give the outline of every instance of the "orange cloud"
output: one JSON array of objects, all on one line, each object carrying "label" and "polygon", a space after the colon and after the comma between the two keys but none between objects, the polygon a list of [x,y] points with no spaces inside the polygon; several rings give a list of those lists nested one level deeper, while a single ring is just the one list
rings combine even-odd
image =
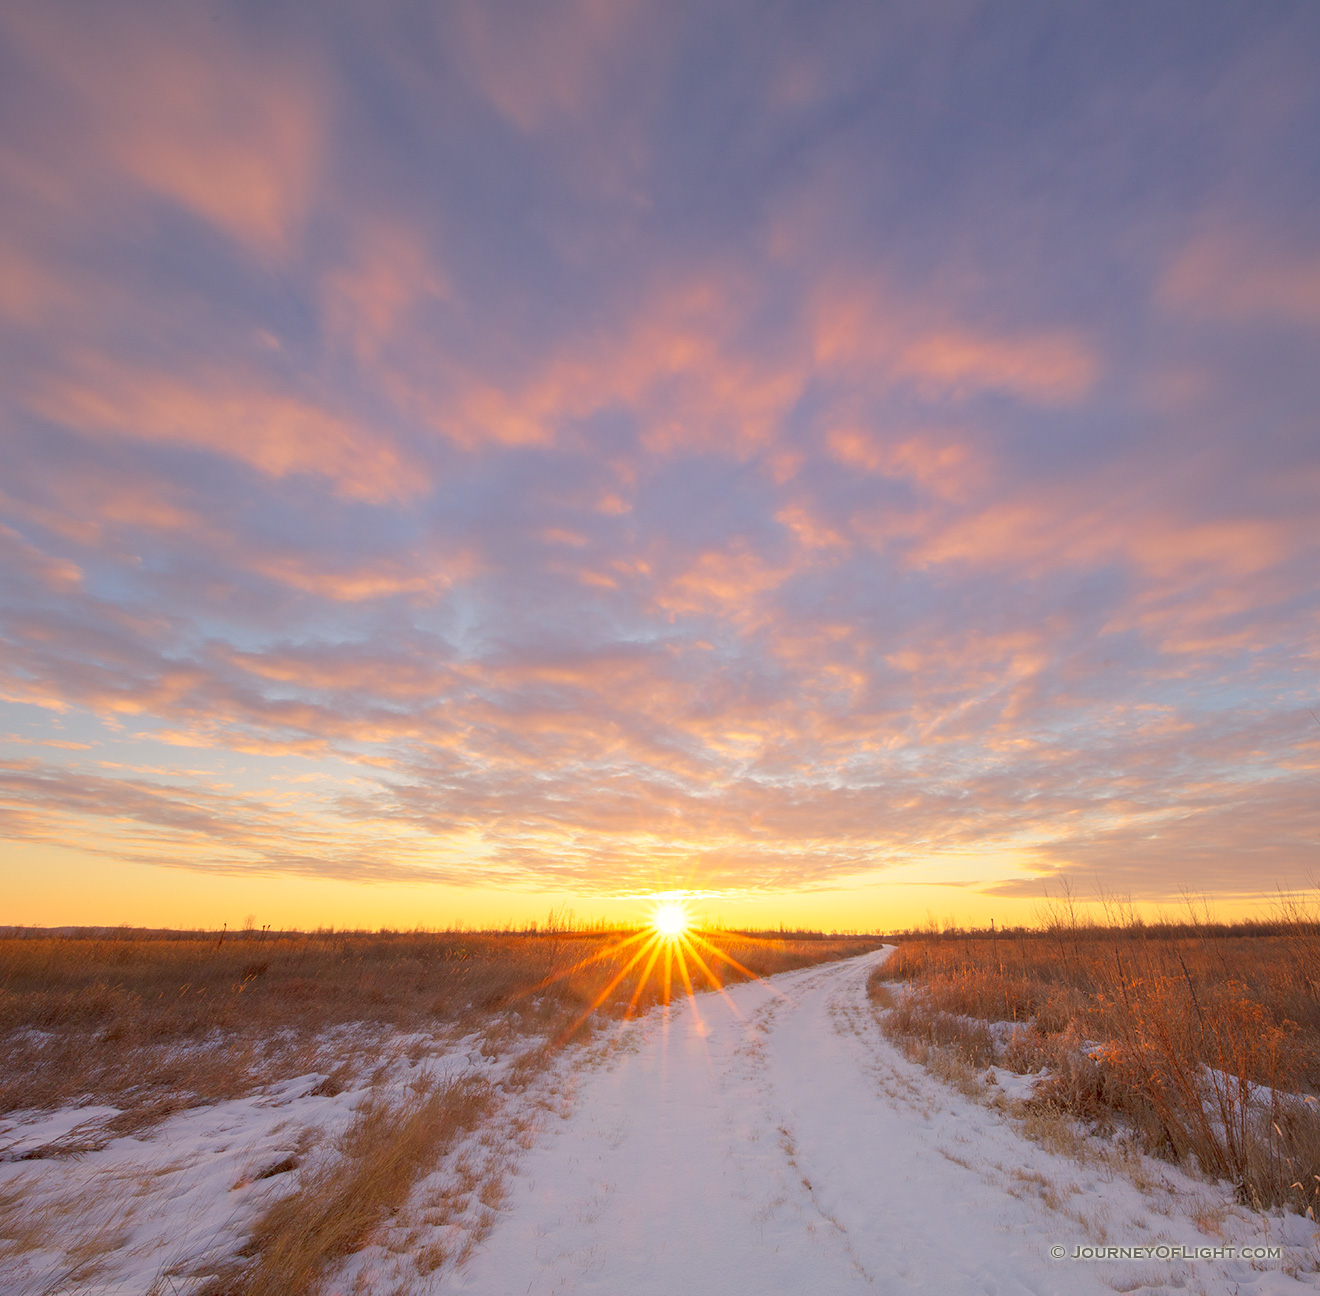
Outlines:
[{"label": "orange cloud", "polygon": [[912,482],[937,499],[958,502],[968,497],[973,487],[985,484],[989,473],[981,458],[966,441],[940,429],[932,429],[902,440],[895,440],[859,427],[841,427],[828,433],[826,441],[829,452],[835,460],[852,468]]},{"label": "orange cloud", "polygon": [[774,517],[793,534],[799,544],[807,549],[827,549],[845,547],[849,542],[838,529],[820,517],[816,511],[799,502],[785,506]]},{"label": "orange cloud", "polygon": [[223,660],[256,678],[327,692],[354,693],[416,703],[422,699],[433,698],[455,687],[462,678],[455,670],[445,665],[407,657],[386,657],[361,651],[344,650],[336,651],[300,650],[289,648],[257,653],[226,650],[219,654]]},{"label": "orange cloud", "polygon": [[877,285],[864,281],[841,286],[836,282],[823,283],[816,292],[811,310],[812,348],[817,365],[824,370],[851,373],[865,391],[908,383],[926,399],[962,399],[984,392],[1002,392],[1029,403],[1053,406],[1077,402],[1091,391],[1100,373],[1100,362],[1092,347],[1073,330],[986,332],[949,318],[951,311],[904,300]]},{"label": "orange cloud", "polygon": [[[1098,508],[1093,490],[1075,486],[1065,490],[1016,495],[950,516],[912,515],[908,561],[918,568],[958,563],[970,570],[1006,569],[1038,580],[1052,572],[1080,571],[1112,563],[1126,567],[1133,587],[1105,623],[1106,633],[1139,628],[1165,653],[1214,654],[1267,648],[1272,630],[1270,622],[1243,621],[1243,617],[1285,602],[1302,591],[1306,579],[1287,565],[1310,548],[1308,520],[1245,518],[1205,522],[1150,505],[1139,496],[1114,497]],[[855,524],[859,534],[867,535],[866,525]]]},{"label": "orange cloud", "polygon": [[66,381],[46,383],[29,401],[35,412],[86,434],[181,445],[234,458],[275,479],[302,473],[331,480],[338,495],[377,503],[415,496],[429,485],[421,466],[403,451],[392,437],[332,412],[294,394],[270,389],[260,378],[248,378],[232,369],[205,371],[186,378],[117,366],[89,358]]},{"label": "orange cloud", "polygon": [[69,463],[47,480],[41,497],[0,489],[0,501],[15,515],[35,523],[56,535],[90,546],[104,546],[104,552],[115,553],[115,533],[124,529],[188,532],[200,536],[212,531],[209,523],[179,500],[183,492],[177,484],[137,472],[129,474],[98,464],[94,469],[80,463]]},{"label": "orange cloud", "polygon": [[1092,352],[1073,335],[1048,333],[1018,338],[982,337],[953,329],[922,338],[901,350],[894,369],[899,376],[914,379],[922,390],[930,394],[959,396],[978,391],[1002,391],[1032,403],[1048,405],[1068,404],[1088,394],[1098,374],[1098,364]]},{"label": "orange cloud", "polygon": [[[98,466],[94,471],[73,463],[47,484],[45,499],[24,498],[0,491],[0,499],[12,512],[60,536],[113,553],[140,530],[168,533],[201,549],[212,560],[226,564],[228,579],[246,572],[316,597],[351,603],[395,595],[434,597],[455,585],[470,581],[481,569],[481,559],[472,548],[421,548],[410,551],[393,550],[381,557],[340,559],[313,549],[279,549],[240,535],[183,501],[180,484],[136,471],[128,474]],[[77,568],[30,549],[42,558],[49,580],[69,581]],[[0,544],[12,532],[0,526]]]},{"label": "orange cloud", "polygon": [[[0,11],[13,86],[0,157],[0,299],[13,425],[6,429],[0,672],[6,696],[72,711],[70,736],[182,748],[188,763],[244,766],[234,753],[359,765],[353,803],[323,786],[286,816],[275,799],[208,799],[184,770],[170,789],[73,778],[77,745],[46,753],[67,769],[6,767],[4,814],[133,858],[350,876],[447,852],[465,878],[637,886],[658,859],[741,884],[814,885],[915,852],[1034,836],[1084,853],[1084,837],[1232,795],[1230,765],[1255,782],[1313,768],[1316,751],[1264,732],[1224,738],[1213,708],[1292,706],[1320,658],[1312,497],[1319,491],[1302,350],[1185,327],[1209,319],[1313,327],[1320,318],[1320,261],[1231,230],[1183,246],[1154,294],[1168,336],[1129,346],[1152,294],[1123,277],[1083,316],[1099,262],[1078,262],[1065,284],[1044,274],[1075,210],[1068,198],[1030,245],[990,244],[951,207],[923,220],[934,190],[918,182],[878,228],[874,172],[920,180],[921,157],[881,114],[851,112],[857,89],[805,30],[764,31],[693,114],[673,111],[693,48],[665,8],[596,0],[505,6],[458,0],[406,18],[312,20],[294,9],[40,0]],[[949,175],[965,197],[1002,172],[998,126]],[[1098,251],[1131,213],[1122,203],[1091,228]],[[127,772],[168,783],[169,756]],[[1105,381],[1110,346],[1125,382]]]},{"label": "orange cloud", "polygon": [[443,555],[425,556],[417,554],[337,567],[317,558],[300,554],[281,554],[257,551],[235,557],[248,570],[295,589],[339,602],[356,602],[397,594],[433,595],[471,578],[480,568],[479,560],[469,549]]},{"label": "orange cloud", "polygon": [[[761,355],[736,338],[742,315],[736,285],[717,275],[698,275],[683,285],[668,287],[642,302],[624,326],[571,339],[557,347],[526,376],[496,379],[455,372],[452,377],[456,398],[440,398],[431,413],[431,423],[466,449],[487,445],[542,445],[554,442],[569,424],[600,412],[627,411],[637,419],[646,449],[662,455],[694,451],[744,459],[770,443],[801,392],[807,375],[801,361]],[[611,497],[608,505],[617,512],[620,502]]]},{"label": "orange cloud", "polygon": [[1167,579],[1192,569],[1208,569],[1222,575],[1247,576],[1258,573],[1282,561],[1295,547],[1286,524],[1258,519],[1227,520],[1211,522],[1152,520],[1154,524],[1133,530],[1128,541],[1129,549],[1146,570],[1156,579]]},{"label": "orange cloud", "polygon": [[1010,565],[1033,573],[1092,564],[1123,557],[1155,584],[1184,583],[1210,572],[1222,580],[1257,575],[1296,551],[1300,538],[1293,523],[1255,519],[1206,523],[1157,511],[1135,500],[1110,500],[1106,509],[1097,508],[1089,493],[1074,487],[1066,491],[1011,497],[933,524],[912,555],[922,565],[961,561],[975,565]]},{"label": "orange cloud", "polygon": [[[729,268],[715,266],[642,295],[620,322],[551,342],[542,354],[503,374],[433,356],[403,372],[378,363],[375,375],[404,411],[464,448],[573,445],[579,424],[600,413],[626,413],[635,420],[643,447],[652,455],[715,454],[742,461],[764,454],[767,469],[781,485],[802,469],[803,457],[783,441],[789,417],[813,382],[827,384],[831,408],[853,408],[894,393],[945,399],[998,391],[1031,403],[1055,405],[1079,399],[1090,390],[1099,372],[1099,360],[1078,337],[1062,332],[993,337],[961,327],[931,324],[923,312],[863,291],[821,296],[804,321],[790,318],[774,342],[746,333],[759,305],[752,281]],[[858,416],[834,434],[833,451],[842,460],[917,482],[934,495],[957,499],[983,472],[956,431],[936,430],[881,448]],[[351,284],[367,304],[360,313],[350,292],[333,311],[337,329],[354,339],[360,358],[374,359],[384,337],[407,316],[411,276],[432,274],[431,263],[406,250],[417,245],[400,234],[398,263],[384,256],[379,276],[328,278],[327,301]],[[617,512],[627,503],[612,493],[602,503]],[[359,314],[370,321],[354,332]]]},{"label": "orange cloud", "polygon": [[793,569],[790,564],[769,561],[751,548],[739,548],[706,551],[668,580],[654,598],[660,608],[674,615],[716,611],[735,621],[742,621],[762,615],[757,611],[758,596],[777,589],[792,575]]},{"label": "orange cloud", "polygon": [[946,519],[932,520],[912,552],[911,562],[921,566],[963,561],[973,566],[1008,565],[1032,573],[1093,561],[1123,549],[1124,525],[1112,514],[1106,515],[1093,508],[1079,509],[1078,501],[1016,496]]}]

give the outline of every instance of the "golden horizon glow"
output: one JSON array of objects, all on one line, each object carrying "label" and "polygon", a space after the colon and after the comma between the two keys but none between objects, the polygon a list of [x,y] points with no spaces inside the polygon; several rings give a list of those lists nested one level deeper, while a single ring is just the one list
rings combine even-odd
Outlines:
[{"label": "golden horizon glow", "polygon": [[651,921],[654,928],[659,935],[671,941],[679,939],[693,923],[685,905],[680,901],[668,901],[661,904],[654,910]]},{"label": "golden horizon glow", "polygon": [[[697,1012],[695,998],[701,988],[709,988],[731,1005],[719,968],[720,964],[747,979],[759,981],[765,979],[699,932],[682,899],[657,899],[649,924],[641,928],[623,932],[573,965],[543,982],[539,988],[628,950],[630,956],[562,1034],[563,1039],[569,1038],[630,974],[637,978],[622,1017],[626,1021],[644,1007],[647,987],[653,985],[657,1002],[668,1007],[678,986]],[[742,933],[739,941],[756,945],[771,943],[767,939]]]},{"label": "golden horizon glow", "polygon": [[[970,887],[925,881],[916,866],[894,871],[889,880],[862,887],[800,892],[701,892],[698,898],[671,890],[627,898],[569,891],[536,893],[432,884],[425,889],[386,881],[370,887],[356,881],[271,874],[250,877],[161,868],[145,862],[128,862],[108,870],[103,859],[54,845],[7,842],[0,870],[6,900],[5,925],[38,927],[87,926],[219,930],[222,924],[239,929],[248,914],[276,929],[434,929],[518,930],[571,914],[573,924],[649,930],[656,905],[681,896],[693,910],[693,925],[706,932],[723,929],[773,931],[785,926],[829,932],[895,932],[937,926],[1036,926],[1048,895],[985,895]],[[1260,920],[1276,915],[1278,893],[1209,895],[1216,921]],[[1134,901],[1146,922],[1176,921],[1185,911],[1185,899],[1174,895]],[[1083,893],[1077,903],[1099,921],[1104,917],[1100,898]],[[1303,887],[1289,892],[1315,903],[1315,889]]]}]

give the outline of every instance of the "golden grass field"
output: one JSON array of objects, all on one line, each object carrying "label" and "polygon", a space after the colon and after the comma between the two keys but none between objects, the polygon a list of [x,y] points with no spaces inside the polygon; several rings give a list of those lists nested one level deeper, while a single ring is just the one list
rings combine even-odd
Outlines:
[{"label": "golden grass field", "polygon": [[[414,1186],[466,1135],[505,1139],[520,1128],[516,1117],[497,1121],[504,1099],[534,1081],[563,1044],[680,994],[854,955],[879,946],[878,938],[692,931],[676,942],[640,931],[211,933],[92,932],[57,935],[19,931],[0,938],[0,1114],[99,1102],[121,1112],[98,1125],[85,1146],[72,1137],[29,1155],[74,1159],[121,1134],[141,1133],[184,1108],[238,1097],[294,1077],[325,1072],[324,1091],[363,1089],[351,1123],[329,1146],[309,1148],[266,1174],[297,1167],[289,1189],[255,1220],[241,1255],[207,1273],[164,1274],[152,1296],[183,1289],[204,1296],[311,1296],[334,1264],[358,1250],[401,1212]],[[18,1191],[0,1195],[0,1271],[43,1248],[66,1251],[62,1282],[72,1288],[96,1275],[119,1240],[106,1228],[73,1245],[69,1211],[59,1202],[34,1211]],[[473,1076],[437,1082],[423,1078],[400,1090],[385,1083],[401,1047],[412,1062],[445,1052],[456,1038],[472,1036],[485,1056],[511,1059],[501,1086]],[[494,1157],[495,1171],[473,1186],[492,1222],[509,1158]],[[419,1275],[455,1258],[431,1246],[408,1256]],[[428,1208],[431,1223],[459,1212],[461,1195]]]},{"label": "golden grass field", "polygon": [[1082,921],[1070,906],[1058,906],[1039,930],[952,932],[909,936],[869,980],[885,1029],[913,1058],[972,1079],[993,1064],[1020,1073],[1047,1072],[1028,1105],[1036,1116],[1053,1113],[1079,1119],[1095,1132],[1133,1131],[1149,1151],[1234,1182],[1243,1202],[1260,1208],[1280,1205],[1320,1216],[1320,921],[1294,905],[1273,922],[1230,927],[1204,922],[1147,926],[1127,913],[1102,926]]},{"label": "golden grass field", "polygon": [[[440,932],[205,933],[160,934],[123,931],[106,935],[0,937],[0,1112],[56,1105],[83,1096],[131,1109],[144,1119],[160,1108],[227,1097],[308,1069],[316,1056],[334,1050],[333,1028],[362,1025],[416,1031],[459,1023],[488,1030],[497,1014],[499,1029],[559,1039],[583,1029],[591,1012],[607,1016],[646,1010],[666,994],[662,967],[627,966],[638,950],[633,931],[527,933]],[[715,942],[730,962],[708,953],[691,974],[698,990],[744,978],[744,971],[762,976],[852,955],[879,945],[875,938],[722,933]]]}]

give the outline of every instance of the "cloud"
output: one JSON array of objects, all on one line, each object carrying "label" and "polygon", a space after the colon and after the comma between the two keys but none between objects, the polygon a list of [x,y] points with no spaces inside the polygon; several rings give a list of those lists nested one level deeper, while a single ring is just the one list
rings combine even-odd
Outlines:
[{"label": "cloud", "polygon": [[1038,897],[1069,882],[1078,894],[1094,895],[1098,882],[1111,893],[1177,902],[1185,893],[1256,897],[1312,882],[1320,865],[1320,818],[1315,811],[1312,778],[1275,779],[1263,784],[1231,785],[1202,789],[1172,809],[1155,810],[1119,827],[1062,835],[1035,848],[1032,866],[1037,876],[1000,883],[986,889],[989,895]]},{"label": "cloud", "polygon": [[908,346],[899,356],[895,372],[916,381],[924,392],[956,395],[978,391],[997,391],[1048,406],[1073,403],[1085,395],[1095,382],[1100,367],[1093,353],[1076,337],[1047,334],[1027,339],[976,336],[964,333],[935,333]]},{"label": "cloud", "polygon": [[346,347],[362,364],[373,365],[391,345],[398,346],[403,332],[414,323],[418,306],[450,298],[454,288],[414,224],[388,218],[365,219],[354,233],[356,247],[347,263],[330,268],[321,279],[322,312],[327,332]]},{"label": "cloud", "polygon": [[0,525],[0,554],[4,554],[4,565],[7,572],[15,575],[21,573],[43,588],[55,591],[64,590],[78,585],[82,579],[82,572],[75,564],[52,556],[24,540],[18,532],[9,527]]},{"label": "cloud", "polygon": [[559,117],[579,118],[599,92],[606,65],[638,8],[631,0],[555,0],[551,5],[462,3],[453,9],[453,27],[463,41],[465,70],[500,114],[519,130],[532,135]]},{"label": "cloud", "polygon": [[987,466],[974,443],[963,433],[938,427],[923,430],[920,436],[897,439],[885,437],[868,428],[853,425],[836,428],[827,433],[826,442],[830,455],[848,468],[912,482],[927,494],[956,503],[967,499],[974,488],[985,484]]},{"label": "cloud", "polygon": [[462,447],[547,445],[568,438],[595,415],[622,415],[636,421],[643,448],[656,455],[703,452],[745,459],[773,440],[781,421],[800,394],[805,376],[800,364],[759,356],[739,338],[738,285],[720,271],[661,286],[629,306],[621,323],[559,339],[530,364],[511,374],[475,372],[460,376],[432,419]]},{"label": "cloud", "polygon": [[1102,364],[1095,348],[1077,328],[1026,332],[1016,328],[993,330],[948,318],[949,308],[944,302],[919,300],[869,276],[840,284],[832,275],[815,287],[811,309],[812,348],[817,365],[825,371],[847,375],[866,389],[909,386],[925,401],[961,401],[987,393],[1002,394],[1030,404],[1052,407],[1075,404],[1086,396],[1102,374]]},{"label": "cloud", "polygon": [[1320,325],[1320,253],[1295,251],[1258,236],[1220,231],[1196,237],[1181,251],[1158,285],[1158,300],[1166,310],[1209,321],[1245,324],[1264,321],[1304,327]]},{"label": "cloud", "polygon": [[[84,165],[81,189],[99,169],[175,204],[265,257],[285,255],[301,231],[314,190],[322,152],[325,109],[315,75],[307,62],[276,44],[239,39],[224,23],[172,6],[165,22],[156,21],[142,8],[113,15],[60,4],[11,10],[6,26],[18,47],[58,91],[63,109],[81,130]],[[68,195],[73,204],[87,194]]]},{"label": "cloud", "polygon": [[[1047,41],[1032,15],[992,20],[974,39],[940,6],[913,18],[827,10],[772,18],[631,5],[453,6],[431,15],[263,8],[214,14],[131,2],[90,14],[58,4],[6,11],[11,48],[0,106],[0,365],[7,397],[0,507],[0,688],[15,758],[3,767],[5,832],[163,866],[619,893],[679,880],[707,888],[827,888],[952,859],[1006,891],[1088,872],[1154,896],[1200,874],[1225,891],[1312,858],[1303,787],[1316,754],[1290,723],[1313,699],[1319,637],[1313,254],[1294,218],[1320,201],[1288,140],[1313,138],[1320,105],[1303,77],[1269,115],[1236,116],[1220,100],[1266,66],[1249,20],[1177,49],[1075,14]],[[1216,185],[1236,147],[1211,121],[1251,134],[1252,200],[1238,212]]]},{"label": "cloud", "polygon": [[43,417],[91,437],[114,437],[183,447],[231,457],[274,479],[298,473],[328,479],[336,493],[348,498],[383,503],[423,492],[428,484],[424,467],[388,433],[293,393],[271,388],[263,379],[217,368],[187,376],[140,370],[88,358],[67,378],[42,385],[30,400],[31,408]]},{"label": "cloud", "polygon": [[[366,832],[347,840],[342,825],[335,834],[303,817],[256,797],[221,793],[176,782],[160,783],[127,777],[107,778],[32,760],[0,762],[0,833],[12,840],[41,842],[156,866],[244,876],[263,873],[369,882],[441,883],[470,880],[462,870],[451,870],[398,849],[384,854]],[[490,868],[486,880],[511,880],[497,867]]]}]

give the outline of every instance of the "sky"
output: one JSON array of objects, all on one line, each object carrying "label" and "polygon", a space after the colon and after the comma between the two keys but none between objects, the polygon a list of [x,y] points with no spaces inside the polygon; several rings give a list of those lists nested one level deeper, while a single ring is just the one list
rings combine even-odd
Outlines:
[{"label": "sky", "polygon": [[19,1],[0,19],[0,923],[441,925],[628,913],[654,892],[687,891],[700,912],[729,921],[872,928],[937,920],[1026,922],[1049,895],[1122,896],[1159,908],[1201,894],[1230,916],[1320,876],[1320,7],[1307,3],[707,3],[577,0],[340,4]]}]

